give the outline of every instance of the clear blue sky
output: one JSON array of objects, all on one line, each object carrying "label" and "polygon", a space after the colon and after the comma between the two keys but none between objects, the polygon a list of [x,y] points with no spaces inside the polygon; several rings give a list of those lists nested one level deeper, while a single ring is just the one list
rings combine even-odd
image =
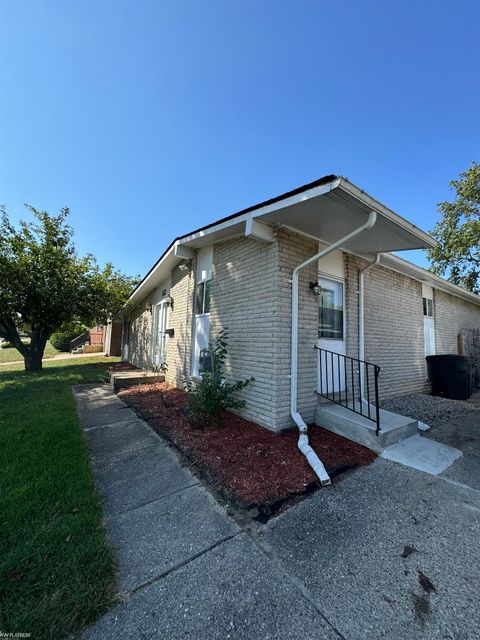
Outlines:
[{"label": "clear blue sky", "polygon": [[329,173],[341,173],[390,207],[428,231],[435,223],[437,202],[450,196],[448,182],[480,157],[480,3],[476,0],[249,1],[73,0],[0,0],[0,198],[14,217],[24,215],[23,202],[53,212],[68,204],[80,253],[91,252],[131,274],[144,274],[175,236]]}]

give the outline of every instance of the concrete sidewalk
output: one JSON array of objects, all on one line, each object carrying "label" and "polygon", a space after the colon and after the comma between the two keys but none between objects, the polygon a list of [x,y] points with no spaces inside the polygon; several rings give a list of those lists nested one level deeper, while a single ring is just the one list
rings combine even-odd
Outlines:
[{"label": "concrete sidewalk", "polygon": [[105,385],[84,385],[74,388],[79,414],[90,444],[97,482],[103,501],[109,537],[117,550],[123,604],[119,605],[84,634],[85,638],[104,640],[109,639],[171,638],[188,637],[198,640],[241,638],[246,640],[284,638],[303,640],[309,638],[332,640],[341,638],[302,592],[265,553],[226,513],[188,470],[182,467],[173,451]]},{"label": "concrete sidewalk", "polygon": [[414,638],[467,640],[479,638],[480,614],[477,604],[480,581],[480,491],[447,478],[432,476],[383,459],[338,479],[332,486],[317,492],[252,533],[241,529],[178,461],[176,454],[105,385],[76,387],[79,413],[90,443],[97,481],[102,496],[109,535],[118,552],[122,603],[85,632],[84,639],[143,638],[207,640],[225,638],[251,640],[279,639],[410,640]]},{"label": "concrete sidewalk", "polygon": [[[480,410],[476,409],[465,415],[448,422],[428,432],[427,437],[440,443],[459,449],[464,455],[444,472],[442,476],[474,488],[480,491]],[[478,391],[471,403],[476,406],[480,399]]]},{"label": "concrete sidewalk", "polygon": [[[69,359],[78,359],[99,356],[106,356],[105,352],[96,352],[92,353],[80,353],[76,354],[66,353],[61,353],[50,356],[44,357],[41,362],[46,362],[53,361]],[[0,362],[0,366],[5,366],[19,364],[25,364],[23,359],[16,360],[7,362]]]}]

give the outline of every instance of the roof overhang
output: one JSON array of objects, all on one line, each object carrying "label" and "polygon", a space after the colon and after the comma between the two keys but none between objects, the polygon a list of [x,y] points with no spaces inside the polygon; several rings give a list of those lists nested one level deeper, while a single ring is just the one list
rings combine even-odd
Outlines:
[{"label": "roof overhang", "polygon": [[360,234],[341,248],[359,255],[435,247],[435,240],[417,227],[389,209],[344,178],[331,175],[270,200],[239,212],[177,239],[173,242],[132,294],[130,300],[134,302],[141,299],[168,277],[170,271],[181,259],[188,259],[188,251],[237,236],[248,235],[264,242],[269,242],[268,228],[283,225],[330,245],[365,223],[371,210],[377,212],[377,221],[373,228]]}]

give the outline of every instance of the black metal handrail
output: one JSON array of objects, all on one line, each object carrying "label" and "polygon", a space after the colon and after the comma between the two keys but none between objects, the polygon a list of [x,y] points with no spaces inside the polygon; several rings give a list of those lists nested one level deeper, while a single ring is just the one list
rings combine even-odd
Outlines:
[{"label": "black metal handrail", "polygon": [[83,346],[86,342],[90,343],[90,335],[89,331],[86,331],[81,334],[75,338],[71,341],[70,340],[69,347],[71,353],[76,347]]},{"label": "black metal handrail", "polygon": [[[380,369],[378,365],[352,357],[315,346],[318,352],[317,361],[317,394],[356,413],[370,420],[376,424],[376,434],[380,434],[380,415],[378,385],[378,380]],[[373,375],[373,390],[370,376]],[[372,407],[371,399],[375,399]]]}]

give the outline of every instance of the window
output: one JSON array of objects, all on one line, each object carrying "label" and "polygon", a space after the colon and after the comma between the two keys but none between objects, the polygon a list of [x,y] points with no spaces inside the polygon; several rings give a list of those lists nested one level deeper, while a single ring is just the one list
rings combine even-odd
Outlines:
[{"label": "window", "polygon": [[320,291],[319,298],[319,318],[318,337],[339,340],[343,340],[343,283],[325,278],[319,278]]},{"label": "window", "polygon": [[210,312],[211,286],[211,280],[207,280],[198,284],[196,287],[195,302],[195,313],[198,315],[202,314],[206,314]]},{"label": "window", "polygon": [[204,299],[204,313],[209,313],[210,311],[211,288],[211,280],[207,280],[204,284],[205,284]]},{"label": "window", "polygon": [[423,297],[423,315],[427,317],[433,317],[433,300],[428,298]]}]

